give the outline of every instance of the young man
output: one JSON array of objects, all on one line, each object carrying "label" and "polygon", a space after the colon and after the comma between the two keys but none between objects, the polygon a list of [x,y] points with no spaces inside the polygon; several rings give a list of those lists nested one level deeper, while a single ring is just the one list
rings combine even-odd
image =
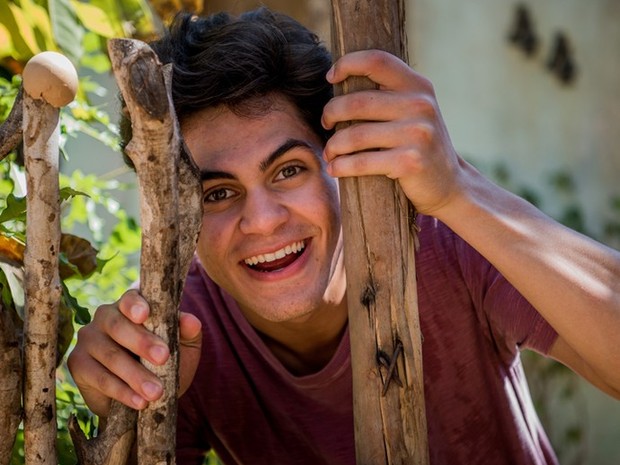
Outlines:
[{"label": "young man", "polygon": [[[459,157],[452,146],[430,83],[395,57],[380,51],[353,52],[331,66],[329,55],[313,35],[291,19],[262,9],[234,18],[223,14],[204,19],[180,17],[168,36],[153,46],[163,62],[174,62],[174,98],[183,137],[203,176],[204,216],[196,256],[187,279],[181,310],[181,395],[179,407],[178,464],[200,463],[203,452],[213,447],[226,464],[354,464],[354,450],[349,343],[338,194],[335,177],[385,175],[397,180],[419,213],[420,249],[416,258],[430,454],[432,464],[553,464],[557,461],[533,409],[519,359],[519,350],[528,348],[560,360],[610,395],[620,398],[620,254],[559,225],[522,200],[495,186]],[[138,410],[161,395],[160,381],[135,360],[134,353],[157,364],[168,358],[168,348],[142,326],[149,308],[136,291],[129,291],[116,304],[99,307],[92,322],[81,330],[68,364],[91,410],[105,417],[112,397]],[[359,74],[376,82],[380,89],[331,98],[331,85]],[[331,135],[336,122],[357,121],[355,125]]]}]

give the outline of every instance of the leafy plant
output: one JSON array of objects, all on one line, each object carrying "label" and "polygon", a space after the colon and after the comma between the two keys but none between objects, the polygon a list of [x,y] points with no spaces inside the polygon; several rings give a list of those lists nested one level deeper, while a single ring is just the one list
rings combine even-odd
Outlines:
[{"label": "leafy plant", "polygon": [[[140,246],[140,230],[136,221],[120,205],[116,198],[119,190],[129,187],[112,177],[86,175],[78,171],[60,178],[63,203],[61,260],[62,296],[59,353],[63,354],[73,341],[74,323],[82,324],[90,320],[90,312],[100,304],[116,299],[138,276],[134,258]],[[111,68],[105,47],[107,38],[126,36],[148,39],[157,34],[158,25],[146,0],[93,0],[87,3],[74,0],[0,0],[0,123],[8,116],[21,83],[20,74],[29,58],[45,49],[63,52],[81,71],[88,69],[92,73],[106,72]],[[26,209],[24,173],[19,146],[16,151],[0,163],[0,285],[4,309],[21,314],[24,299],[21,287]],[[117,129],[106,112],[90,103],[91,96],[101,96],[106,91],[87,76],[80,76],[77,99],[61,111],[61,152],[67,158],[64,148],[68,138],[84,134],[113,149],[118,149]],[[58,460],[62,465],[76,462],[67,427],[68,414],[74,413],[85,430],[92,431],[96,426],[96,420],[87,409],[65,366],[60,364],[57,373]],[[19,430],[15,443],[12,463],[23,463],[23,431]],[[105,233],[103,226],[113,224],[111,233]]]}]

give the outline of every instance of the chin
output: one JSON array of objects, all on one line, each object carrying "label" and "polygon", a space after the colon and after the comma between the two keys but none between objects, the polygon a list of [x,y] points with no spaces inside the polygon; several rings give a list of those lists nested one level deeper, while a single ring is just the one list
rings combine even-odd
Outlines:
[{"label": "chin", "polygon": [[272,301],[264,305],[259,305],[254,301],[251,306],[245,307],[250,309],[250,312],[257,316],[261,319],[268,322],[273,323],[298,322],[302,323],[311,317],[313,310],[311,310],[317,306],[305,304],[291,307],[290,302],[284,303],[281,305],[274,305]]}]

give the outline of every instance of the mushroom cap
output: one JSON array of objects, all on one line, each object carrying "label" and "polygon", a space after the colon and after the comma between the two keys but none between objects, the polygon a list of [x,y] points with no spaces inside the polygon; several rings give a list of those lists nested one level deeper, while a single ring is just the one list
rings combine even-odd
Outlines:
[{"label": "mushroom cap", "polygon": [[59,53],[51,51],[46,51],[38,54],[31,58],[27,63],[22,74],[24,90],[32,97],[36,99],[42,99],[54,107],[59,108],[68,104],[75,98],[78,86],[78,76],[75,68],[69,59]]}]

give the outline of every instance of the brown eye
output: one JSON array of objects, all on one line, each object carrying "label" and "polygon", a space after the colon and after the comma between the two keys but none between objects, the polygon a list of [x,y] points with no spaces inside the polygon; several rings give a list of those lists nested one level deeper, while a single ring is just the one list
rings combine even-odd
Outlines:
[{"label": "brown eye", "polygon": [[303,169],[301,166],[295,165],[290,165],[285,167],[281,170],[276,178],[277,180],[290,178],[295,176],[300,173]]},{"label": "brown eye", "polygon": [[212,203],[222,201],[227,199],[233,196],[235,192],[230,189],[224,188],[218,188],[208,191],[204,196],[204,203]]}]

